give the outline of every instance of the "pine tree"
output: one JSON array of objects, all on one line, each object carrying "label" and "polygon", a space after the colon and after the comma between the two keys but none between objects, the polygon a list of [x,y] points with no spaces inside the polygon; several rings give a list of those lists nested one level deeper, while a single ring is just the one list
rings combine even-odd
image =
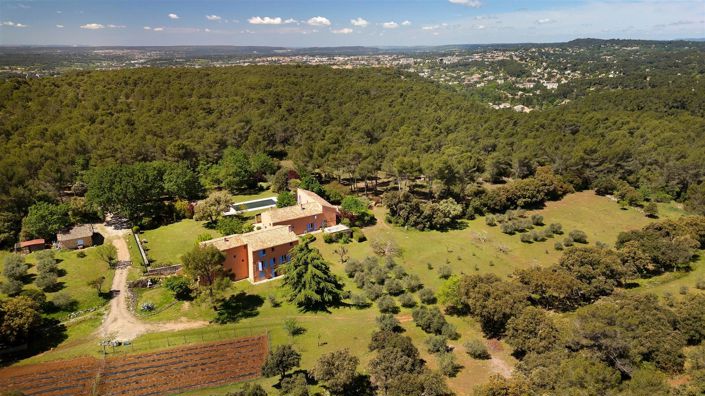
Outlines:
[{"label": "pine tree", "polygon": [[283,267],[285,275],[283,284],[289,291],[289,300],[305,310],[314,310],[323,309],[327,306],[339,303],[341,299],[342,286],[337,277],[331,273],[329,265],[323,258],[318,250],[309,246],[311,239],[303,241],[291,251],[292,260]]}]

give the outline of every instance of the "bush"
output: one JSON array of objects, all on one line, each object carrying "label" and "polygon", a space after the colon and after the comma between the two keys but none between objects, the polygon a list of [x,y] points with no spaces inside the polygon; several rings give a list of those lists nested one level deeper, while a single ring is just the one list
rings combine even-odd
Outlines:
[{"label": "bush", "polygon": [[584,244],[588,243],[587,237],[586,233],[580,230],[574,230],[569,233],[569,236],[574,242]]},{"label": "bush", "polygon": [[452,269],[451,267],[447,265],[443,265],[438,268],[438,272],[439,278],[444,279],[449,279],[452,274]]},{"label": "bush", "polygon": [[700,290],[705,290],[705,279],[701,279],[697,281],[695,287]]},{"label": "bush", "polygon": [[557,240],[554,244],[554,249],[558,251],[562,251],[564,248],[562,243],[558,241]]},{"label": "bush", "polygon": [[427,333],[439,335],[443,333],[443,328],[447,323],[444,316],[437,307],[432,307],[420,306],[412,311],[412,316],[417,326],[418,326]]},{"label": "bush", "polygon": [[189,280],[182,276],[169,276],[163,283],[164,287],[172,292],[174,296],[177,300],[187,300],[191,298],[192,294],[191,284]]},{"label": "bush", "polygon": [[432,335],[426,338],[425,343],[427,347],[429,353],[443,353],[448,351],[447,338],[441,335]]},{"label": "bush", "polygon": [[566,237],[563,242],[563,245],[566,247],[570,247],[574,245],[574,242],[572,238],[570,237]]},{"label": "bush", "polygon": [[457,363],[454,355],[450,352],[446,352],[439,355],[439,368],[441,373],[449,377],[453,377],[456,376],[461,367]]},{"label": "bush", "polygon": [[383,294],[383,290],[382,286],[374,284],[370,284],[366,286],[365,286],[364,290],[366,295],[369,300],[374,301],[378,300],[382,295]]},{"label": "bush", "polygon": [[276,308],[281,306],[281,303],[277,300],[276,295],[272,294],[270,294],[269,296],[268,294],[268,299],[269,303],[272,308]]},{"label": "bush", "polygon": [[425,288],[423,289],[422,289],[418,292],[418,296],[420,300],[423,304],[435,304],[436,302],[436,298],[435,294],[431,289]]},{"label": "bush", "polygon": [[409,308],[416,306],[416,301],[411,293],[403,293],[399,298],[400,303],[402,307]]},{"label": "bush", "polygon": [[404,291],[404,289],[400,281],[396,279],[392,279],[387,281],[386,280],[385,287],[386,291],[391,295],[396,296],[400,294]]},{"label": "bush", "polygon": [[553,234],[559,234],[559,235],[563,233],[562,226],[560,223],[553,223],[549,225],[548,228]]},{"label": "bush", "polygon": [[350,259],[345,263],[344,270],[349,278],[354,278],[357,273],[359,272],[363,272],[364,270],[362,263],[359,261],[354,259]]},{"label": "bush", "polygon": [[534,230],[534,231],[531,232],[530,235],[533,241],[537,242],[541,242],[547,240],[542,232],[538,232]]},{"label": "bush", "polygon": [[357,242],[363,242],[367,240],[366,236],[365,235],[359,228],[355,227],[354,229],[353,227],[353,239]]},{"label": "bush", "polygon": [[8,280],[19,280],[25,276],[29,267],[25,262],[24,257],[18,254],[11,254],[6,256],[4,260],[4,264],[3,273]]},{"label": "bush", "polygon": [[350,299],[351,299],[352,306],[353,305],[357,308],[361,309],[362,308],[366,308],[370,306],[370,302],[368,300],[364,295],[358,294],[353,294]]},{"label": "bush", "polygon": [[141,305],[141,310],[146,312],[150,312],[154,310],[155,309],[155,305],[153,303],[149,302],[146,302]]},{"label": "bush", "polygon": [[393,314],[385,313],[377,317],[376,320],[377,326],[383,331],[387,331],[396,332],[400,330],[401,326],[399,321]]},{"label": "bush", "polygon": [[404,268],[395,264],[394,265],[396,266],[392,268],[392,275],[394,279],[399,280],[403,279],[407,274]]},{"label": "bush", "polygon": [[336,235],[332,234],[323,234],[323,238],[324,242],[328,244],[333,243],[337,241],[337,239]]},{"label": "bush", "polygon": [[138,226],[133,226],[132,228],[132,232],[135,234],[139,234],[140,232],[140,227]]},{"label": "bush", "polygon": [[40,274],[43,273],[58,273],[58,267],[55,259],[48,257],[45,258],[41,258],[37,263],[37,270]]},{"label": "bush", "polygon": [[48,291],[54,290],[57,285],[57,277],[56,273],[52,272],[41,272],[36,278],[34,282],[39,288],[43,290]]},{"label": "bush", "polygon": [[396,304],[394,300],[391,296],[387,295],[382,295],[376,302],[380,312],[385,313],[397,313],[399,309]]},{"label": "bush", "polygon": [[475,359],[483,360],[490,359],[491,356],[487,349],[486,345],[481,340],[473,339],[466,342],[464,346],[468,355]]},{"label": "bush", "polygon": [[540,226],[544,224],[544,219],[542,215],[537,214],[533,214],[532,216],[531,214],[531,221],[533,225]]},{"label": "bush", "polygon": [[86,253],[84,251],[80,250],[76,253],[77,258],[78,257],[79,258],[84,258],[86,257]]},{"label": "bush", "polygon": [[420,279],[417,275],[413,274],[412,274],[405,276],[402,281],[403,284],[406,290],[410,292],[414,292],[417,291],[422,288],[422,284]]},{"label": "bush", "polygon": [[522,234],[521,234],[520,238],[521,242],[526,243],[531,243],[533,240],[530,234],[526,233]]},{"label": "bush", "polygon": [[497,219],[492,215],[487,215],[485,218],[485,223],[489,226],[496,226],[497,223]]},{"label": "bush", "polygon": [[18,294],[22,291],[23,284],[20,280],[14,279],[8,279],[0,284],[0,291],[5,294],[9,296],[14,296]]},{"label": "bush", "polygon": [[67,311],[65,312],[73,311],[77,308],[78,302],[67,293],[65,292],[58,292],[51,301],[54,306],[58,309],[62,311]]},{"label": "bush", "polygon": [[284,321],[284,328],[289,336],[295,336],[300,334],[304,332],[305,330],[298,322],[295,318],[289,318]]},{"label": "bush", "polygon": [[516,232],[515,228],[514,223],[510,222],[503,222],[505,223],[501,223],[500,228],[501,232],[507,234],[511,235],[515,233]]}]

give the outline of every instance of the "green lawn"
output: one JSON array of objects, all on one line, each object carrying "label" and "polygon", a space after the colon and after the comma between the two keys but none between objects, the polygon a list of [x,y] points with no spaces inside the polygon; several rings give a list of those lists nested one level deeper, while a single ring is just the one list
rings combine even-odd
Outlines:
[{"label": "green lawn", "polygon": [[207,233],[214,237],[220,236],[217,230],[205,229],[204,222],[200,222],[190,219],[186,219],[181,221],[154,229],[145,231],[140,234],[140,239],[147,242],[143,244],[152,266],[161,266],[179,264],[181,255],[193,247],[199,235]]}]

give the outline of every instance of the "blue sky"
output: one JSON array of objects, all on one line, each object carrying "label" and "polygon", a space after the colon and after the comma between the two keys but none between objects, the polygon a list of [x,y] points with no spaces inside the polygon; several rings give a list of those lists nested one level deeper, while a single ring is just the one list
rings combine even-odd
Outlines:
[{"label": "blue sky", "polygon": [[478,43],[557,42],[582,37],[652,39],[705,38],[705,0],[601,0],[597,1],[559,0],[514,1],[496,0],[322,0],[315,1],[281,0],[240,1],[236,0],[121,0],[31,1],[0,0],[0,45],[229,45],[316,46],[369,45],[385,46]]}]

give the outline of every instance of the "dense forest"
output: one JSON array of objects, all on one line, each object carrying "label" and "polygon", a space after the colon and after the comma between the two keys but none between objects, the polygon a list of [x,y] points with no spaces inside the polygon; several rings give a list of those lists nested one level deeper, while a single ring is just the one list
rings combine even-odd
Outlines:
[{"label": "dense forest", "polygon": [[[341,70],[324,67],[294,66],[254,66],[248,67],[188,69],[156,69],[74,72],[57,77],[27,80],[11,78],[0,83],[0,233],[3,244],[16,241],[21,222],[31,205],[39,201],[56,202],[94,167],[157,161],[185,164],[202,178],[212,164],[219,163],[227,146],[292,160],[300,167],[332,177],[370,179],[383,172],[400,180],[422,176],[444,178],[463,195],[477,179],[530,178],[538,167],[547,166],[578,190],[592,187],[599,179],[615,178],[648,195],[688,202],[701,211],[705,161],[705,85],[699,75],[669,83],[598,90],[564,105],[527,114],[492,110],[467,95],[394,69]],[[444,166],[452,169],[451,182]],[[663,73],[655,81],[664,81]]]}]

